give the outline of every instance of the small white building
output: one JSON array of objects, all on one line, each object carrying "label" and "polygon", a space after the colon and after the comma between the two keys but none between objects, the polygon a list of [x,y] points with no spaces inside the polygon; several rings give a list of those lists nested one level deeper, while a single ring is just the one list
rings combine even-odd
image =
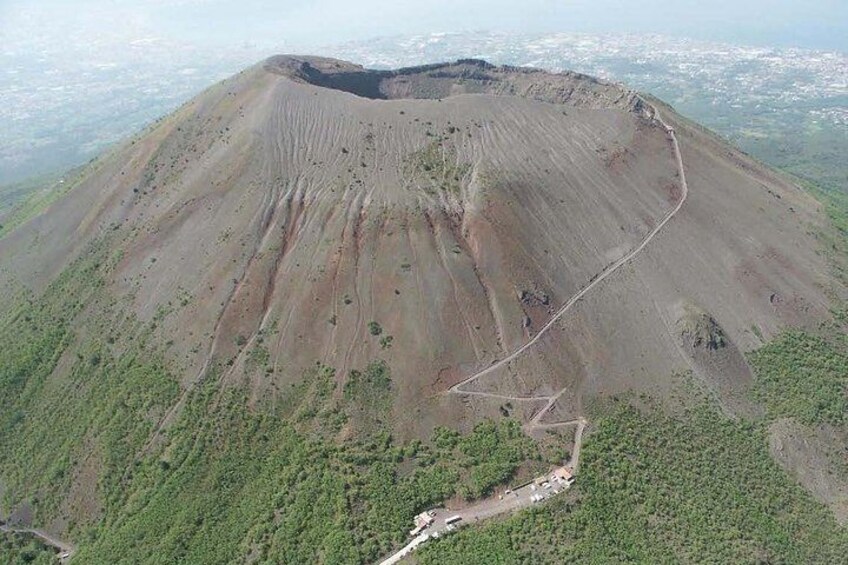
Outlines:
[{"label": "small white building", "polygon": [[421,513],[414,518],[414,522],[416,526],[422,529],[426,528],[434,522],[434,517],[430,513],[425,511]]},{"label": "small white building", "polygon": [[574,477],[571,471],[568,467],[563,466],[554,470],[552,476],[559,482],[564,485],[569,486],[575,481]]}]

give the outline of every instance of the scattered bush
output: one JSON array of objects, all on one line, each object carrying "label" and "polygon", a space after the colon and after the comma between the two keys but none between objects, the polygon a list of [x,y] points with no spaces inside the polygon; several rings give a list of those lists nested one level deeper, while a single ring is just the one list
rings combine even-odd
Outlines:
[{"label": "scattered bush", "polygon": [[756,371],[755,396],[766,405],[770,415],[777,417],[783,416],[794,417],[806,424],[830,423],[839,424],[848,421],[848,356],[823,339],[798,330],[786,332],[751,355],[751,361]]},{"label": "scattered bush", "polygon": [[737,563],[750,562],[823,563],[843,562],[848,552],[848,532],[837,524],[830,513],[778,467],[769,455],[764,427],[730,420],[703,404],[680,416],[670,416],[657,404],[638,410],[622,402],[593,420],[596,428],[584,445],[579,479],[568,493],[540,507],[500,521],[493,521],[426,544],[415,555],[422,564],[463,563]]}]

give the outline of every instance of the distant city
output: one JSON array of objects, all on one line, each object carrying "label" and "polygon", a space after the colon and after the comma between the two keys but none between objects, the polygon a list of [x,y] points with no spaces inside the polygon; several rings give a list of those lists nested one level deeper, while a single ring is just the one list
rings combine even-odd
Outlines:
[{"label": "distant city", "polygon": [[[748,47],[650,35],[516,34],[466,32],[383,38],[328,47],[319,54],[351,60],[369,67],[388,68],[469,57],[482,58],[497,64],[524,65],[556,70],[568,69],[615,81],[655,95],[761,158],[808,178],[838,187],[848,186],[848,164],[842,163],[848,147],[848,54],[785,48]],[[203,89],[269,54],[248,44],[225,52],[206,50],[152,38],[117,44],[104,38],[88,42],[84,54],[39,46],[35,37],[27,47],[0,51],[0,164],[0,183],[14,182],[35,174],[58,170],[85,162],[110,145],[125,138]]]},{"label": "distant city", "polygon": [[365,42],[350,43],[326,50],[330,55],[356,61],[370,67],[388,68],[463,57],[477,57],[501,64],[534,66],[554,70],[569,69],[617,82],[654,95],[675,106],[677,110],[717,132],[765,162],[787,170],[827,188],[848,191],[848,96],[848,53],[786,48],[768,48],[716,43],[653,35],[612,35],[562,34],[528,35],[489,33],[441,33],[412,37],[383,38]]},{"label": "distant city", "polygon": [[16,48],[0,47],[0,140],[0,183],[16,182],[30,176],[53,172],[84,163],[111,145],[133,134],[157,118],[171,111],[206,87],[259,60],[264,55],[249,47],[223,52],[212,52],[155,38],[141,39],[128,43],[98,37],[86,42],[82,40],[68,41],[77,48],[64,50],[49,42],[40,47],[37,37],[21,47],[21,40],[12,43]]}]

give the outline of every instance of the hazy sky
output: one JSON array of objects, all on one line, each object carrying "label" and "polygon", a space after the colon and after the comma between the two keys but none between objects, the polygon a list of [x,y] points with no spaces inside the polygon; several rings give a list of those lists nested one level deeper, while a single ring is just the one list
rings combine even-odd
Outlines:
[{"label": "hazy sky", "polygon": [[[848,0],[415,0],[97,0],[0,0],[0,183],[81,163],[101,150],[167,112],[212,83],[275,53],[346,54],[343,44],[387,36],[397,38],[436,32],[499,32],[528,36],[554,33],[622,36],[648,33],[738,44],[848,51]],[[840,76],[826,78],[835,85],[845,82]]]},{"label": "hazy sky", "polygon": [[478,30],[524,32],[651,33],[744,43],[848,50],[848,0],[421,0],[415,1],[335,0],[0,0],[0,37],[5,47],[35,35],[60,41],[64,32],[75,41],[82,36],[101,34],[132,39],[153,36],[205,46],[221,46],[248,43],[276,50],[305,51],[318,46],[377,36],[445,31]]}]

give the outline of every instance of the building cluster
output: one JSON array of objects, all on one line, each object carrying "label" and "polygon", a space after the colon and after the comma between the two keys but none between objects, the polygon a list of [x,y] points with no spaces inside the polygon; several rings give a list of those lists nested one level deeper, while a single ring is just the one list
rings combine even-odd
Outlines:
[{"label": "building cluster", "polygon": [[414,537],[419,535],[423,530],[432,525],[435,520],[435,511],[431,510],[420,513],[414,517],[414,522],[415,526],[409,533],[410,536]]}]

